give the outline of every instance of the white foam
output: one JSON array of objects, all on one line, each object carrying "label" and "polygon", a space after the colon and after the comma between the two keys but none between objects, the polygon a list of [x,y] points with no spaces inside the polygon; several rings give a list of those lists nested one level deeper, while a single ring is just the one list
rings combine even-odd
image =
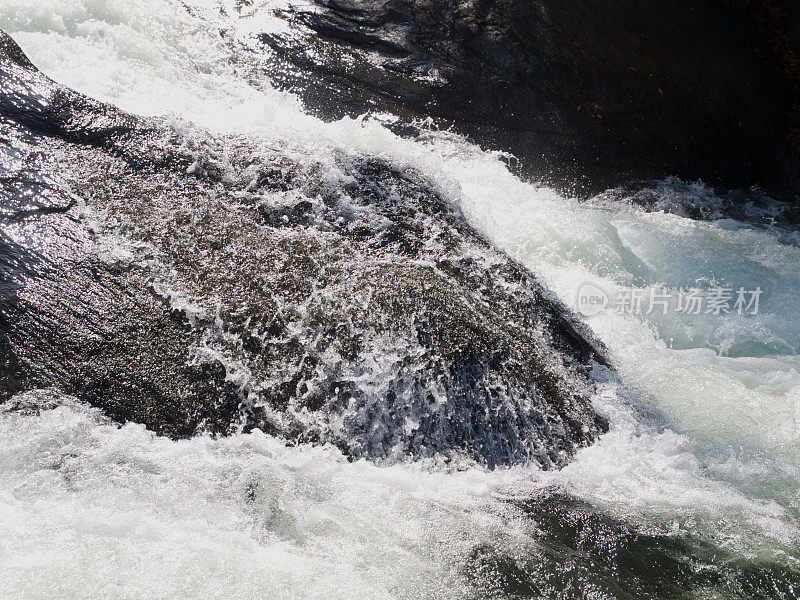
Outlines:
[{"label": "white foam", "polygon": [[[0,518],[7,533],[0,542],[2,581],[19,596],[156,597],[256,597],[363,598],[460,597],[459,563],[467,549],[494,535],[513,545],[522,533],[503,498],[554,485],[643,527],[673,525],[749,554],[790,552],[797,542],[800,447],[800,248],[782,243],[781,233],[728,220],[699,222],[678,215],[600,203],[582,203],[512,176],[498,153],[485,152],[455,135],[432,131],[417,140],[400,139],[385,127],[385,117],[324,123],[304,113],[296,97],[275,90],[265,81],[246,81],[235,43],[266,29],[290,35],[287,25],[272,15],[276,2],[255,3],[240,19],[229,4],[224,15],[213,0],[192,0],[190,12],[178,0],[0,0],[0,24],[47,74],[83,92],[141,114],[169,114],[218,131],[234,131],[283,145],[294,159],[331,165],[330,177],[340,177],[330,153],[371,153],[418,170],[464,210],[471,222],[515,258],[527,265],[569,305],[582,283],[647,287],[693,285],[702,277],[766,291],[761,316],[641,317],[601,313],[588,321],[608,347],[628,391],[623,393],[610,384],[596,402],[611,417],[612,431],[561,472],[544,474],[532,469],[443,473],[408,465],[380,468],[362,462],[348,464],[331,448],[287,448],[258,432],[217,441],[202,438],[177,443],[155,438],[138,426],[112,427],[81,406],[65,406],[36,417],[7,414],[0,419]],[[664,428],[645,419],[629,403],[660,412]],[[705,186],[691,191],[713,203]],[[256,500],[246,501],[252,483]]]}]

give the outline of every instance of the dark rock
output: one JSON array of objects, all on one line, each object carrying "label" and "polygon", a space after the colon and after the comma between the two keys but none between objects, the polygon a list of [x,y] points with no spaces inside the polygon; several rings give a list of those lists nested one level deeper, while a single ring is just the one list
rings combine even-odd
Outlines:
[{"label": "dark rock", "polygon": [[652,525],[645,530],[607,514],[599,509],[552,488],[528,499],[513,502],[520,510],[519,522],[530,524],[526,529],[530,545],[527,552],[509,554],[506,548],[485,544],[475,547],[466,560],[465,574],[487,597],[520,598],[607,598],[647,600],[708,598],[791,599],[800,583],[800,574],[794,565],[778,556],[771,560],[744,558],[721,546],[687,533],[670,531],[669,526]]},{"label": "dark rock", "polygon": [[319,10],[294,12],[290,17],[312,33],[305,36],[261,36],[284,62],[272,68],[274,78],[299,91],[308,104],[329,118],[375,110],[395,113],[408,120],[430,116],[488,147],[514,152],[525,171],[552,183],[571,182],[578,191],[593,193],[637,179],[658,179],[672,175],[731,188],[746,188],[758,183],[772,192],[790,195],[800,192],[800,156],[797,143],[800,106],[795,2],[740,0],[694,3],[681,0],[652,1],[636,0],[601,4],[576,0],[316,0]]},{"label": "dark rock", "polygon": [[13,52],[0,60],[0,114],[3,232],[10,240],[0,256],[7,279],[0,300],[3,327],[0,343],[12,368],[0,382],[6,397],[23,388],[53,386],[103,408],[113,419],[139,421],[161,433],[182,437],[200,430],[224,434],[237,427],[259,427],[293,440],[335,443],[351,456],[390,460],[411,457],[466,458],[490,465],[533,460],[545,467],[564,465],[576,448],[591,442],[607,425],[591,408],[590,364],[606,360],[583,326],[520,266],[486,242],[422,176],[368,156],[336,156],[326,165],[287,159],[278,148],[254,148],[248,140],[178,132],[160,122],[140,120],[65,89],[48,80]]},{"label": "dark rock", "polygon": [[[0,402],[25,389],[54,386],[102,408],[115,419],[137,421],[161,433],[177,437],[188,436],[200,430],[228,432],[239,417],[241,396],[226,383],[223,365],[206,362],[192,367],[190,348],[201,340],[171,315],[162,301],[150,291],[146,273],[114,272],[96,256],[94,237],[81,222],[75,198],[47,174],[48,139],[31,135],[4,117],[0,117],[3,142],[0,146],[0,356]],[[70,155],[59,153],[49,158],[67,162]]]}]

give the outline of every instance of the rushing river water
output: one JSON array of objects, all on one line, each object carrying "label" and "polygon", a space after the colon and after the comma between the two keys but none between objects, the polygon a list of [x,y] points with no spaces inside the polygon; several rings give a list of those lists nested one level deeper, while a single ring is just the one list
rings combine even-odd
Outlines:
[{"label": "rushing river water", "polygon": [[[413,166],[431,180],[498,246],[529,268],[570,307],[585,285],[648,294],[683,288],[762,290],[758,311],[684,314],[673,303],[663,310],[600,311],[586,320],[607,348],[625,389],[611,379],[595,400],[598,411],[610,418],[610,431],[560,471],[542,472],[532,467],[443,471],[412,463],[378,467],[366,461],[348,462],[336,449],[308,446],[290,447],[262,433],[173,441],[152,435],[139,425],[113,426],[96,410],[68,399],[41,413],[0,412],[0,596],[13,598],[453,598],[542,595],[637,598],[637,593],[675,597],[676,591],[654,589],[644,573],[617,572],[631,587],[615,591],[592,580],[593,563],[541,549],[544,518],[533,518],[535,498],[560,494],[624,527],[627,536],[676,541],[697,571],[732,568],[739,576],[720,581],[678,569],[675,579],[688,597],[797,597],[800,565],[800,236],[769,221],[777,206],[753,192],[752,203],[734,214],[705,186],[669,180],[648,190],[646,203],[612,192],[583,203],[518,178],[507,170],[508,157],[485,151],[455,135],[421,128],[414,138],[400,138],[387,127],[392,118],[379,115],[327,124],[304,112],[297,98],[251,76],[261,59],[246,50],[252,33],[291,31],[272,11],[280,2],[230,3],[223,12],[214,0],[1,0],[0,24],[46,75],[81,92],[139,114],[167,116],[217,131],[282,142],[299,156],[322,156],[333,149],[378,155],[395,164]],[[579,593],[557,584],[549,591],[547,569],[565,568],[572,561],[584,588]],[[699,207],[706,218],[697,220],[687,206]]]}]

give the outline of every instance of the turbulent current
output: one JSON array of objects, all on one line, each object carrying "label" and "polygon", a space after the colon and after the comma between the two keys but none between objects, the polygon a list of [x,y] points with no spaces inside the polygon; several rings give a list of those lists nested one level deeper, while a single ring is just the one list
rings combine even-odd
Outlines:
[{"label": "turbulent current", "polygon": [[[258,429],[222,437],[203,435],[175,441],[130,422],[121,427],[82,399],[44,388],[20,393],[0,409],[0,597],[15,598],[639,598],[796,598],[800,587],[800,236],[785,224],[781,206],[754,189],[733,199],[699,183],[671,179],[639,189],[615,189],[582,201],[515,176],[512,156],[481,149],[464,138],[421,121],[399,131],[395,117],[379,113],[327,123],[307,111],[291,90],[283,92],[269,51],[254,41],[262,34],[288,38],[308,34],[283,16],[286,2],[230,0],[0,0],[0,28],[12,36],[39,69],[60,84],[134,114],[162,118],[174,132],[190,139],[199,129],[218,137],[217,165],[223,179],[241,145],[277,152],[332,187],[345,186],[339,164],[369,155],[398,170],[417,172],[487,240],[533,272],[566,306],[575,307],[587,289],[602,297],[671,297],[663,307],[607,306],[605,310],[586,310],[585,322],[605,345],[611,368],[595,364],[591,402],[609,428],[560,470],[540,470],[552,457],[491,470],[473,461],[353,460],[332,444],[291,443]],[[94,250],[107,264],[125,265],[152,251],[127,235],[146,227],[115,227],[130,205],[103,211],[84,205],[81,218],[98,232]],[[692,288],[710,293],[719,288],[760,292],[758,310],[679,311],[679,291]],[[214,321],[213,306],[169,285],[178,268],[158,272],[160,296],[192,318]],[[418,427],[426,415],[410,411],[399,426]],[[238,385],[245,386],[254,373],[233,366]],[[381,387],[379,364],[360,375]],[[200,151],[188,171],[210,168]]]}]

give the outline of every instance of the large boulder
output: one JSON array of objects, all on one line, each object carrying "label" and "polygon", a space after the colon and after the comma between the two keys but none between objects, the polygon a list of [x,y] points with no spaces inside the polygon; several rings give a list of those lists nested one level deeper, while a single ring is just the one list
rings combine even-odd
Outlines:
[{"label": "large boulder", "polygon": [[800,155],[798,143],[800,104],[795,3],[784,1],[741,0],[705,2],[628,0],[601,4],[578,0],[316,0],[314,10],[302,7],[287,15],[300,33],[260,37],[284,62],[271,66],[275,79],[300,92],[308,104],[330,118],[376,109],[410,119],[431,117],[489,147],[514,152],[525,172],[553,183],[573,185],[576,191],[592,193],[636,179],[661,178],[672,175],[738,189],[757,184],[788,197],[800,191]]},{"label": "large boulder", "polygon": [[522,267],[494,248],[468,225],[461,213],[417,173],[373,157],[331,152],[322,163],[276,146],[264,148],[247,139],[218,137],[153,120],[138,119],[61,87],[37,72],[8,37],[0,60],[1,204],[0,348],[6,367],[0,375],[0,392],[6,397],[26,388],[53,386],[103,408],[115,419],[140,421],[157,432],[179,437],[202,431],[224,433],[255,426],[290,440],[334,443],[351,456],[393,461],[413,457],[474,460],[489,465],[534,461],[546,468],[563,465],[578,447],[591,443],[607,426],[591,407],[591,366],[605,360],[585,328]]}]

